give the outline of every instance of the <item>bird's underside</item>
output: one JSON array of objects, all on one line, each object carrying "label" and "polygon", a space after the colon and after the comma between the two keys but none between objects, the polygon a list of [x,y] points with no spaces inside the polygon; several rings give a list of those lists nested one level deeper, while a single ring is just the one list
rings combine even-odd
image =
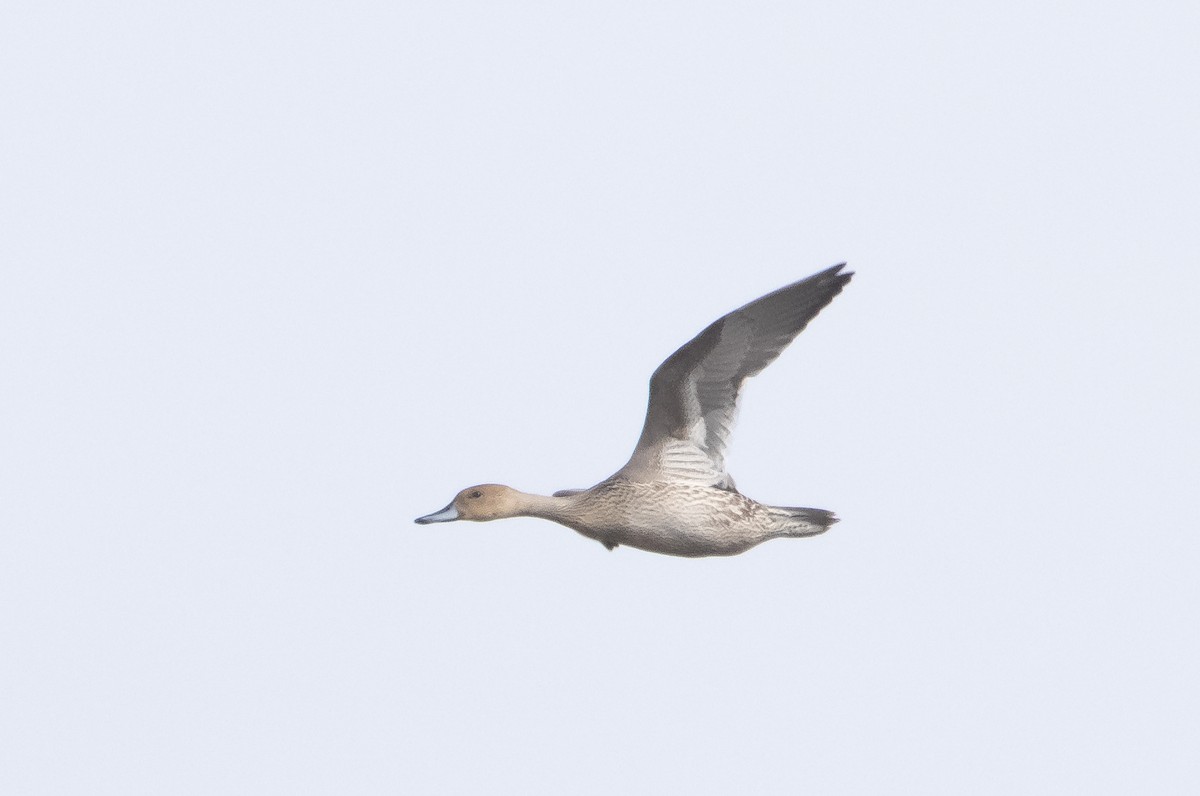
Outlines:
[{"label": "bird's underside", "polygon": [[548,496],[529,495],[500,485],[483,485],[463,490],[447,508],[417,520],[423,523],[461,519],[486,520],[512,516],[534,516],[552,520],[599,541],[611,550],[620,545],[679,556],[734,555],[771,538],[811,536],[826,531],[838,518],[823,509],[767,506],[740,494],[725,466],[725,453],[732,434],[742,382],[766,368],[844,287],[853,275],[840,264],[755,300],[713,322],[664,361],[651,377],[647,413],[641,434],[630,460],[610,478],[588,489],[565,489]]}]

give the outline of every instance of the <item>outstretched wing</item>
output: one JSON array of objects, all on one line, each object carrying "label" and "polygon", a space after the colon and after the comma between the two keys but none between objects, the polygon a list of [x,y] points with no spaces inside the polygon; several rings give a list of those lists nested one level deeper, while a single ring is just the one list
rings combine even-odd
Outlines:
[{"label": "outstretched wing", "polygon": [[741,382],[764,369],[846,285],[853,273],[840,273],[843,263],[761,297],[719,319],[665,360],[651,377],[648,410],[642,434],[630,461],[615,475],[634,481],[678,481],[735,489],[725,469],[724,454],[734,423]]}]

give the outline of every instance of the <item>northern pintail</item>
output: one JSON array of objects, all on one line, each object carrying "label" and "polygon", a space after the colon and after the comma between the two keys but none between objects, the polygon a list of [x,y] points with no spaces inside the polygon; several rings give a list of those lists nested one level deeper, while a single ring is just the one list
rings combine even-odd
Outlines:
[{"label": "northern pintail", "polygon": [[724,456],[736,414],[739,391],[744,380],[761,372],[848,283],[853,273],[842,273],[844,262],[757,299],[720,318],[664,361],[651,377],[648,409],[641,436],[629,462],[612,476],[588,489],[563,490],[547,496],[524,493],[503,485],[487,484],[464,488],[445,509],[416,519],[421,524],[462,520],[483,521],[522,516],[545,518],[566,526],[612,550],[621,544],[663,554],[693,557],[738,554],[770,538],[817,536],[838,520],[832,512],[820,509],[766,506],[739,493],[725,468]]}]

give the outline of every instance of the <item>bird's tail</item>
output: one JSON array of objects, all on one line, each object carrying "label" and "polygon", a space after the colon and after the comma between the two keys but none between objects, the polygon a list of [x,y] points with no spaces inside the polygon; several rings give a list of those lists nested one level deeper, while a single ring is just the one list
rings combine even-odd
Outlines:
[{"label": "bird's tail", "polygon": [[768,510],[776,520],[776,532],[778,536],[795,537],[801,537],[817,535],[826,531],[833,524],[839,521],[833,512],[821,509],[792,507],[780,507],[768,506]]}]

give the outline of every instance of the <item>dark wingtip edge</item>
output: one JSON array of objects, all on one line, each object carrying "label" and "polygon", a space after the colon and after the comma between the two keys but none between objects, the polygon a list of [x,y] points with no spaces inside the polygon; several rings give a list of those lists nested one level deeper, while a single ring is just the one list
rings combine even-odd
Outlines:
[{"label": "dark wingtip edge", "polygon": [[845,282],[849,280],[854,275],[855,271],[847,271],[843,273],[842,269],[846,267],[848,263],[844,261],[827,269],[820,274],[834,276],[835,275]]}]

